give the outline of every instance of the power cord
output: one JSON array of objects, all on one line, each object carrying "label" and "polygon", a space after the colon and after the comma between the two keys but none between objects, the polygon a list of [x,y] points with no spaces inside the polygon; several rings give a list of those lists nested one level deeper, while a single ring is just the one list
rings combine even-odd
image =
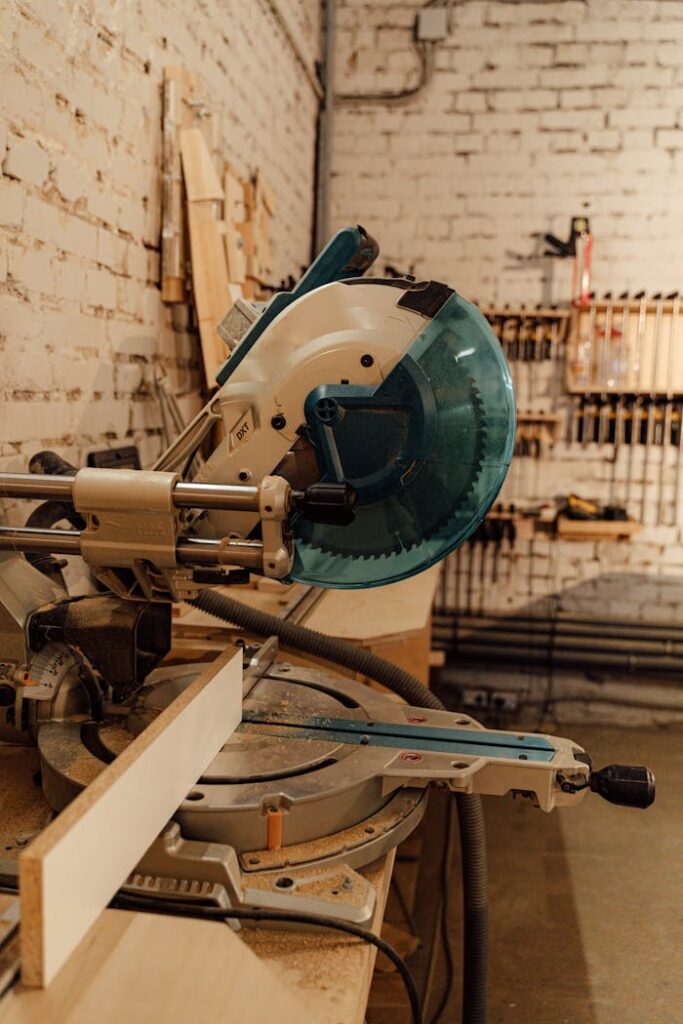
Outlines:
[{"label": "power cord", "polygon": [[392,962],[402,979],[411,1008],[411,1024],[423,1024],[422,1010],[414,980],[405,962],[392,946],[380,937],[356,925],[324,916],[298,912],[264,910],[257,908],[233,908],[195,907],[170,901],[158,901],[149,898],[120,893],[115,896],[110,905],[114,908],[219,921],[240,920],[308,925],[318,928],[326,928],[356,937],[377,948]]},{"label": "power cord", "polygon": [[448,815],[445,846],[441,864],[441,891],[440,914],[441,947],[444,956],[446,967],[446,984],[437,1007],[429,1019],[429,1024],[440,1024],[451,995],[454,978],[454,961],[448,924],[449,900],[449,884],[452,866],[455,833],[454,824],[454,804],[452,800],[448,803]]}]

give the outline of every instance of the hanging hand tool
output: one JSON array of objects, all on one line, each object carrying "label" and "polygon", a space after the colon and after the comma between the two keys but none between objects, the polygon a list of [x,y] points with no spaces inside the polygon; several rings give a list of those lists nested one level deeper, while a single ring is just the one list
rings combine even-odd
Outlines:
[{"label": "hanging hand tool", "polygon": [[561,258],[573,257],[572,294],[572,300],[580,305],[588,306],[591,278],[593,239],[590,230],[588,218],[584,216],[580,216],[571,218],[570,233],[567,241],[562,241],[552,234],[547,234],[543,237],[551,248],[544,254]]},{"label": "hanging hand tool", "polygon": [[645,329],[646,303],[645,293],[641,291],[634,296],[639,300],[639,306],[633,360],[632,365],[635,397],[631,405],[630,422],[630,445],[626,487],[625,502],[628,508],[632,483],[636,445],[641,443],[641,431],[642,407],[643,401],[641,393],[641,369],[643,338]]},{"label": "hanging hand tool", "polygon": [[645,515],[648,508],[647,495],[648,497],[647,476],[649,465],[651,446],[657,443],[656,424],[658,412],[657,395],[657,389],[658,381],[657,377],[659,348],[663,305],[663,295],[659,293],[653,297],[657,300],[650,372],[650,392],[647,404],[647,419],[644,462],[643,463],[643,482],[641,496],[641,522],[645,523]]},{"label": "hanging hand tool", "polygon": [[615,330],[618,338],[617,353],[617,365],[615,375],[616,382],[619,392],[616,400],[614,434],[615,451],[614,455],[615,471],[615,481],[618,474],[618,464],[620,451],[625,443],[625,399],[624,392],[626,385],[626,372],[628,357],[628,336],[630,311],[629,306],[629,292],[624,292],[619,297],[621,313],[621,319],[619,325]]},{"label": "hanging hand tool", "polygon": [[507,582],[511,580],[513,555],[516,541],[516,524],[515,520],[516,508],[515,504],[510,503],[508,507],[510,517],[507,523],[508,549],[508,561]]},{"label": "hanging hand tool", "polygon": [[[672,308],[669,332],[669,342],[667,364],[666,399],[664,433],[664,445],[662,456],[659,491],[658,523],[663,523],[665,519],[665,491],[666,465],[669,454],[669,445],[673,444],[672,432],[673,398],[673,383],[674,361],[680,311],[680,296],[677,291],[669,295],[667,299],[672,300]],[[676,525],[676,518],[671,525]]]},{"label": "hanging hand tool", "polygon": [[679,524],[681,481],[683,457],[683,399],[678,404],[674,435],[676,446],[676,467],[674,491],[674,502],[673,521],[672,525],[678,526]]},{"label": "hanging hand tool", "polygon": [[599,369],[598,376],[600,388],[600,403],[598,409],[598,423],[597,440],[600,445],[604,444],[606,428],[605,420],[612,406],[608,402],[607,390],[610,384],[608,361],[612,338],[612,326],[613,314],[612,295],[609,291],[604,297],[607,303],[602,326],[602,335],[599,352]]},{"label": "hanging hand tool", "polygon": [[474,611],[474,602],[473,598],[474,584],[474,578],[475,542],[472,536],[468,542],[468,557],[467,580],[467,603],[466,610],[468,615],[472,615]]},{"label": "hanging hand tool", "polygon": [[490,537],[489,522],[485,519],[482,523],[480,529],[480,554],[479,577],[479,599],[478,603],[479,609],[479,614],[483,616],[485,609],[485,603],[486,581],[485,575],[486,561],[486,554]]},{"label": "hanging hand tool", "polygon": [[495,585],[498,581],[499,569],[499,558],[504,534],[503,527],[503,523],[502,519],[494,514],[494,516],[490,521],[492,529],[492,538],[494,546],[493,552],[492,581]]}]

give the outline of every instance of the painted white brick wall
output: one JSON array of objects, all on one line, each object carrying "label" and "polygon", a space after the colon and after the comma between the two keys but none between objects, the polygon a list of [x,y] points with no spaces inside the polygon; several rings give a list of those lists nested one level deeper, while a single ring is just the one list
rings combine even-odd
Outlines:
[{"label": "painted white brick wall", "polygon": [[[467,297],[487,304],[568,301],[571,269],[566,262],[524,259],[535,251],[534,235],[549,232],[566,238],[570,216],[588,211],[595,237],[594,284],[597,290],[667,292],[683,287],[683,0],[534,0],[460,0],[451,6],[449,37],[437,47],[434,78],[419,96],[399,106],[371,104],[340,105],[335,114],[333,200],[333,225],[359,221],[379,239],[384,263],[449,283]],[[447,602],[463,610],[544,615],[554,611],[648,621],[683,622],[683,550],[680,525],[657,526],[655,512],[662,483],[665,520],[669,524],[674,516],[675,452],[669,451],[661,474],[661,449],[652,450],[646,475],[642,448],[636,448],[629,486],[628,453],[608,446],[568,444],[565,435],[571,404],[564,394],[563,369],[550,363],[521,363],[512,368],[520,408],[560,412],[563,418],[558,444],[539,460],[515,459],[501,497],[518,505],[543,503],[572,491],[603,502],[626,503],[631,514],[647,524],[631,543],[572,543],[541,536],[501,549],[495,583],[491,545],[483,556],[479,544],[450,557]],[[410,39],[419,0],[338,0],[336,87],[342,93],[399,90],[415,84],[418,64]],[[530,690],[542,695],[547,684],[541,670]]]},{"label": "painted white brick wall", "polygon": [[[567,297],[569,269],[564,263],[522,259],[534,251],[533,233],[566,235],[570,216],[588,210],[595,238],[595,288],[668,291],[680,286],[683,269],[680,240],[683,223],[683,2],[679,0],[535,0],[460,0],[451,6],[450,36],[437,48],[435,77],[420,96],[401,106],[340,106],[335,115],[333,217],[336,226],[356,219],[377,232],[387,263],[449,281],[465,295],[486,301],[533,302]],[[336,85],[339,93],[398,90],[415,83],[418,62],[411,41],[418,0],[338,0]]]},{"label": "painted white brick wall", "polygon": [[[300,63],[273,13],[278,10],[297,38],[304,60],[312,65],[318,54],[318,0],[208,0],[192,4],[177,0],[5,0],[0,11],[0,466],[23,471],[31,454],[49,445],[81,464],[88,450],[125,443],[138,444],[145,465],[161,450],[160,415],[152,384],[154,364],[160,364],[170,377],[187,417],[199,406],[199,344],[184,307],[164,308],[159,297],[159,251],[161,184],[161,86],[164,65],[184,64],[195,74],[214,115],[215,149],[245,175],[260,166],[274,190],[277,208],[272,237],[275,279],[297,272],[310,260],[316,97]],[[9,521],[21,521],[26,507],[9,508]]]}]

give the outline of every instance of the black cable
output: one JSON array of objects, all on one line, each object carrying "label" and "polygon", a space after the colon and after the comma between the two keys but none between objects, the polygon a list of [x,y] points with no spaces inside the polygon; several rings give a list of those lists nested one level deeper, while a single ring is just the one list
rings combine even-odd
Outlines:
[{"label": "black cable", "polygon": [[417,932],[413,916],[408,906],[400,886],[393,872],[390,883],[391,888],[395,895],[405,922],[408,926],[413,935]]},{"label": "black cable", "polygon": [[453,816],[453,806],[449,802],[445,847],[441,867],[440,920],[441,942],[446,964],[446,984],[438,1005],[429,1019],[429,1024],[440,1024],[444,1011],[447,1007],[452,990],[454,977],[454,962],[448,925],[449,899],[449,881],[452,862],[454,837]]},{"label": "black cable", "polygon": [[376,947],[393,963],[402,979],[410,1005],[412,1024],[423,1024],[423,1018],[415,982],[405,962],[392,946],[380,937],[356,925],[331,918],[302,912],[276,911],[253,908],[233,908],[195,907],[170,901],[158,901],[149,898],[119,893],[112,900],[111,907],[154,913],[213,920],[242,920],[299,924],[330,929],[354,936]]}]

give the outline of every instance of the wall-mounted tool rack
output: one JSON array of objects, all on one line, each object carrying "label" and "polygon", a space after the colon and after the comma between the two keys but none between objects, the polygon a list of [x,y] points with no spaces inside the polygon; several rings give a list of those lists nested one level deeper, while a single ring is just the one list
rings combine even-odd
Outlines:
[{"label": "wall-mounted tool rack", "polygon": [[506,305],[501,307],[480,307],[482,312],[487,319],[500,343],[508,361],[523,361],[527,362],[558,359],[565,342],[571,317],[571,309],[541,306],[531,307]]},{"label": "wall-mounted tool rack", "polygon": [[567,347],[567,389],[570,394],[617,395],[621,394],[659,396],[670,399],[675,395],[683,395],[683,332],[681,298],[677,294],[666,298],[658,296],[649,299],[642,295],[631,299],[623,297],[614,301],[608,296],[573,309]]},{"label": "wall-mounted tool rack", "polygon": [[518,410],[514,454],[518,456],[532,456],[538,458],[556,443],[558,430],[562,418],[557,414]]}]

